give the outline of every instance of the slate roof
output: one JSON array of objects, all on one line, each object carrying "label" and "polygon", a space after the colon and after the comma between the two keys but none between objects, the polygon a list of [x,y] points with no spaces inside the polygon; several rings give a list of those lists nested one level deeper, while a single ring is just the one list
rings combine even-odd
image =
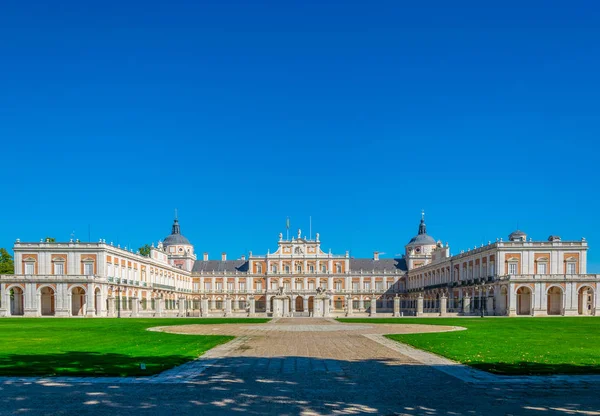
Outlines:
[{"label": "slate roof", "polygon": [[377,273],[381,273],[384,271],[393,273],[397,270],[405,272],[407,268],[405,259],[384,259],[376,260],[370,259],[350,258],[350,272],[358,272],[362,270],[366,272],[370,272],[374,271]]},{"label": "slate roof", "polygon": [[[381,259],[376,261],[372,259],[360,259],[350,258],[350,266],[351,272],[358,272],[362,269],[364,272],[387,273],[393,273],[397,270],[404,272],[407,271],[406,263],[405,259]],[[224,261],[216,260],[197,260],[194,264],[192,271],[196,273],[226,272],[235,273],[236,270],[243,273],[247,272],[249,266],[247,260],[228,260]]]},{"label": "slate roof", "polygon": [[207,273],[216,272],[221,272],[225,271],[234,273],[237,269],[240,272],[248,272],[248,260],[227,260],[223,261],[217,260],[210,260],[206,261],[202,260],[196,260],[193,267],[192,272],[202,273],[201,272]]}]

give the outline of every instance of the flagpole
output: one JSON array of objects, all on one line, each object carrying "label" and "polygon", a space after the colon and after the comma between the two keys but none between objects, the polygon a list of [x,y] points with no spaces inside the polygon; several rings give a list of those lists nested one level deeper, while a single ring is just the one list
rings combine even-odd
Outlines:
[{"label": "flagpole", "polygon": [[286,222],[286,240],[290,241],[289,240],[289,232],[290,224],[289,217],[287,217]]},{"label": "flagpole", "polygon": [[312,216],[309,216],[309,240],[312,240]]}]

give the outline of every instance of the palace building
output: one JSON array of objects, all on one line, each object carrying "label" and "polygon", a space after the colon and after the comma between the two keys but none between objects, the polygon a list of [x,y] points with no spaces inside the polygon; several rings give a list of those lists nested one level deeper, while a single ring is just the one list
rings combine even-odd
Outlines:
[{"label": "palace building", "polygon": [[14,245],[15,275],[0,275],[0,316],[207,317],[280,316],[427,316],[492,315],[500,316],[595,315],[600,308],[597,292],[600,275],[587,274],[587,240],[563,241],[559,236],[551,236],[545,241],[534,241],[521,231],[511,233],[506,242],[502,239],[451,256],[449,247],[429,236],[423,215],[416,236],[410,239],[401,258],[380,258],[376,251],[371,258],[352,258],[347,251],[341,255],[323,251],[318,232],[315,239],[302,237],[299,229],[296,238],[285,238],[280,232],[275,251],[260,255],[253,254],[232,260],[223,252],[219,260],[211,260],[206,252],[198,259],[193,246],[181,233],[179,222],[175,218],[171,234],[152,248],[147,257],[101,239],[98,243],[42,241],[38,243],[16,241]]}]

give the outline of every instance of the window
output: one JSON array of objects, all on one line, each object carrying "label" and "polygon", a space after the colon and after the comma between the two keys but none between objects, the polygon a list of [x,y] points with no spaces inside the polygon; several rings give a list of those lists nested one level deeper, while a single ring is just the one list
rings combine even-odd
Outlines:
[{"label": "window", "polygon": [[54,264],[54,274],[57,275],[64,275],[64,263],[62,262],[57,262],[55,263]]},{"label": "window", "polygon": [[262,273],[262,266],[261,264],[257,264],[257,268],[256,269],[258,274]]},{"label": "window", "polygon": [[383,282],[376,282],[376,290],[378,291],[382,291],[383,289]]},{"label": "window", "polygon": [[211,284],[210,282],[205,282],[205,291],[209,292],[212,289]]},{"label": "window", "polygon": [[287,291],[291,290],[290,289],[290,283],[288,282],[284,282],[284,289]]},{"label": "window", "polygon": [[353,281],[352,286],[353,291],[358,291],[360,290],[359,286],[359,282],[354,282]]},{"label": "window", "polygon": [[301,286],[303,286],[301,281],[296,281],[296,290],[300,290],[304,287]]},{"label": "window", "polygon": [[358,300],[353,300],[352,303],[352,308],[356,310],[358,310],[360,306],[360,301]]},{"label": "window", "polygon": [[277,273],[277,266],[275,265],[272,266],[272,271],[273,273]]},{"label": "window", "polygon": [[107,276],[112,277],[113,275],[113,268],[112,264],[108,264],[107,267]]},{"label": "window", "polygon": [[545,263],[538,263],[537,268],[537,270],[538,274],[542,274],[543,275],[547,274],[547,263],[543,262]]},{"label": "window", "polygon": [[342,268],[340,264],[336,264],[336,273],[340,273],[342,272]]},{"label": "window", "polygon": [[232,282],[228,282],[227,285],[227,289],[229,292],[233,292],[234,290],[234,283]]},{"label": "window", "polygon": [[278,283],[277,281],[273,281],[272,283],[271,281],[271,290],[277,290],[278,288]]},{"label": "window", "polygon": [[216,282],[216,287],[215,287],[217,291],[221,291],[223,287],[222,284],[222,282]]},{"label": "window", "polygon": [[327,267],[326,265],[322,265],[321,269],[322,273],[327,273]]},{"label": "window", "polygon": [[300,273],[302,272],[302,267],[301,265],[297,265],[297,272]]},{"label": "window", "polygon": [[568,262],[567,265],[567,274],[576,274],[576,263],[574,262]]},{"label": "window", "polygon": [[33,275],[34,273],[35,267],[35,263],[31,262],[27,262],[26,264],[25,262],[25,274],[29,275]]},{"label": "window", "polygon": [[309,265],[309,271],[310,273],[314,273],[314,265]]},{"label": "window", "polygon": [[370,282],[364,282],[364,289],[367,291],[369,291],[371,287]]},{"label": "window", "polygon": [[89,262],[88,263],[84,263],[84,275],[89,276],[93,275],[93,263]]},{"label": "window", "polygon": [[257,282],[256,283],[256,290],[258,291],[262,291],[262,283],[263,282],[259,281]]},{"label": "window", "polygon": [[315,289],[315,285],[314,281],[310,281],[312,282],[309,282],[309,290],[313,290]]},{"label": "window", "polygon": [[291,266],[287,265],[284,267],[285,273],[290,273],[290,267]]},{"label": "window", "polygon": [[342,289],[342,282],[338,281],[336,282],[335,283],[335,290],[337,291],[341,291]]},{"label": "window", "polygon": [[518,263],[514,262],[512,262],[508,264],[508,273],[511,275],[516,275],[517,273],[517,269]]},{"label": "window", "polygon": [[240,282],[239,285],[239,290],[241,291],[245,291],[246,289],[246,283],[244,282]]}]

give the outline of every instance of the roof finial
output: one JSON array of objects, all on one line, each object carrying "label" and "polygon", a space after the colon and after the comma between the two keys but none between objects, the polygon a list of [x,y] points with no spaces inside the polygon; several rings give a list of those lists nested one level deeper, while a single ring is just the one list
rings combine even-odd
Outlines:
[{"label": "roof finial", "polygon": [[420,222],[418,234],[420,235],[422,234],[426,234],[426,226],[424,220],[424,216],[425,214],[423,209],[422,211],[422,215],[421,222]]}]

